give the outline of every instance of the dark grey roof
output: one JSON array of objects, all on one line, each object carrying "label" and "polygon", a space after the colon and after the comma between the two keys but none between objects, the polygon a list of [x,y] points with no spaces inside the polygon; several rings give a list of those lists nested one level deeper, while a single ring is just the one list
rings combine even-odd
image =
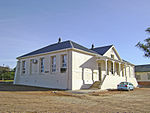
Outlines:
[{"label": "dark grey roof", "polygon": [[136,65],[135,68],[135,72],[150,72],[150,64],[147,64],[143,65]]},{"label": "dark grey roof", "polygon": [[96,52],[101,55],[103,55],[114,45],[111,45],[107,46],[99,47],[91,49],[92,50]]},{"label": "dark grey roof", "polygon": [[29,53],[21,56],[17,58],[19,58],[29,56],[35,55],[38,54],[50,52],[64,49],[70,48],[74,48],[82,50],[88,52],[93,53],[97,53],[93,51],[88,49],[89,48],[87,48],[76,43],[72,41],[68,40],[69,41],[65,41],[63,42],[57,43],[50,45],[47,46],[42,48]]},{"label": "dark grey roof", "polygon": [[85,47],[76,43],[72,41],[70,41],[73,47],[74,48],[82,50],[88,52],[98,54],[96,52]]}]

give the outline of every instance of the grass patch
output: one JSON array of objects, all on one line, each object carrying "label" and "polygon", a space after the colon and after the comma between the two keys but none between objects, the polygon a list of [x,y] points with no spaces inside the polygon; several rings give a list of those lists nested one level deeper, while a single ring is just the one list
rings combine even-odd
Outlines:
[{"label": "grass patch", "polygon": [[15,80],[0,80],[0,82],[13,82]]}]

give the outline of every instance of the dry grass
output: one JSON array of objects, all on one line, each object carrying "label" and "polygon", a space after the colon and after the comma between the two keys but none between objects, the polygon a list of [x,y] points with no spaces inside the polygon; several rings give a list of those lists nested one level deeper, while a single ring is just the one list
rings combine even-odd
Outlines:
[{"label": "dry grass", "polygon": [[[150,88],[135,89],[134,91],[129,91],[131,92],[125,91],[108,91],[94,92],[87,94],[73,94],[69,92],[64,91],[42,90],[32,91],[30,87],[29,89],[31,90],[27,91],[28,87],[25,91],[20,91],[15,89],[15,91],[0,91],[0,112],[26,112],[30,113],[49,112],[64,112],[83,112],[87,113],[88,112],[150,112],[150,103],[149,98],[150,100]],[[17,86],[17,88],[25,88],[25,86]],[[0,90],[1,90],[1,86],[0,85]]]}]

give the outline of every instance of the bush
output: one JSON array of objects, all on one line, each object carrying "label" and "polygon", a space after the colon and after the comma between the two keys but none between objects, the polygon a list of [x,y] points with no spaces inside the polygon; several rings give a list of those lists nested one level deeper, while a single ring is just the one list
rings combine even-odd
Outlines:
[{"label": "bush", "polygon": [[14,78],[15,72],[14,71],[10,71],[8,72],[4,72],[0,74],[0,80],[13,80]]}]

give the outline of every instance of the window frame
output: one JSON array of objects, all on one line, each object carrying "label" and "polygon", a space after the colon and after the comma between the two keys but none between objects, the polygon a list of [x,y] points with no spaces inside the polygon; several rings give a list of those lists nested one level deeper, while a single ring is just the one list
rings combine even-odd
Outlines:
[{"label": "window frame", "polygon": [[60,59],[61,63],[60,66],[61,64],[60,71],[62,73],[66,73],[67,69],[67,56],[68,55],[65,54],[61,55],[61,61]]},{"label": "window frame", "polygon": [[136,75],[136,79],[139,80],[141,80],[141,75]]},{"label": "window frame", "polygon": [[150,73],[147,73],[147,79],[150,80]]},{"label": "window frame", "polygon": [[114,55],[112,54],[111,53],[111,58],[114,59]]},{"label": "window frame", "polygon": [[51,57],[51,72],[54,73],[56,72],[56,55],[52,56]]},{"label": "window frame", "polygon": [[26,61],[24,59],[22,62],[22,74],[25,74],[26,72]]},{"label": "window frame", "polygon": [[67,68],[67,56],[68,55],[64,54],[62,55],[61,56],[61,67],[63,68]]},{"label": "window frame", "polygon": [[45,58],[43,57],[41,58],[40,59],[40,73],[44,73],[45,69],[44,62]]}]

